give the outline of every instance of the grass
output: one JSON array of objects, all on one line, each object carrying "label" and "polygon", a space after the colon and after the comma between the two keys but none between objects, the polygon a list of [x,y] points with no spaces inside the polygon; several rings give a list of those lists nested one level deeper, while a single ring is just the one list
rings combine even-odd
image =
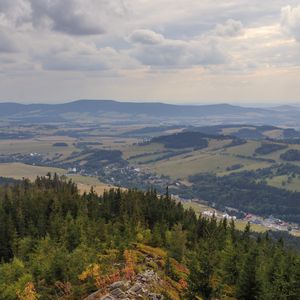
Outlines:
[{"label": "grass", "polygon": [[[280,159],[280,155],[291,149],[300,150],[300,145],[289,145],[288,148],[271,153],[267,155],[261,156],[262,157],[271,159],[275,160],[279,162],[285,162],[286,164],[286,161]],[[290,163],[294,163],[298,164],[296,162],[292,162]]]},{"label": "grass", "polygon": [[[129,159],[131,164],[141,164],[141,168],[145,167],[155,173],[163,175],[169,176],[173,179],[186,179],[190,176],[199,173],[211,172],[216,173],[221,176],[231,174],[229,173],[269,167],[272,163],[265,162],[261,162],[245,158],[238,157],[237,155],[252,156],[256,148],[260,146],[260,142],[251,141],[246,144],[230,148],[223,148],[229,141],[222,141],[210,140],[207,148],[195,151],[191,150],[190,152],[172,157],[161,161],[150,163],[146,163],[149,161],[160,157],[164,154],[159,153],[153,154],[155,152],[161,152],[165,150],[164,146],[157,144],[153,144],[142,146],[135,145],[123,150],[123,157],[127,159],[136,155],[145,154],[149,154],[142,157]],[[234,171],[227,171],[227,168],[239,163],[245,167]]]},{"label": "grass", "polygon": [[161,161],[152,165],[148,165],[150,169],[157,173],[169,176],[174,179],[181,178],[185,179],[192,175],[199,173],[211,172],[216,173],[219,175],[225,175],[229,173],[226,169],[231,166],[237,164],[241,164],[245,167],[237,171],[246,170],[255,170],[259,168],[263,168],[269,166],[269,163],[262,162],[258,162],[253,160],[245,159],[219,152],[220,151],[214,152],[197,151],[189,153],[191,155],[182,155],[174,157],[168,160]]},{"label": "grass", "polygon": [[[269,228],[262,226],[264,225],[255,224],[251,224],[251,230],[255,232],[262,233],[263,233],[269,230]],[[235,226],[237,230],[243,231],[248,223],[247,221],[240,220],[236,220],[235,222]]]},{"label": "grass", "polygon": [[[219,176],[224,176],[229,175],[233,173],[245,171],[254,171],[260,169],[266,168],[270,166],[271,164],[272,163],[264,162],[259,162],[248,160],[246,160],[242,159],[241,162],[242,165],[244,162],[244,167],[240,168],[241,169],[231,171],[219,172],[216,174]],[[246,162],[246,166],[245,164]]]},{"label": "grass", "polygon": [[262,142],[254,141],[247,141],[247,143],[240,145],[234,147],[228,148],[226,152],[230,154],[236,155],[251,156],[252,156],[257,148],[260,147],[261,143]]},{"label": "grass", "polygon": [[[261,142],[250,140],[245,144],[227,148],[223,148],[229,141],[222,141],[210,140],[207,148],[196,151],[191,151],[185,154],[174,156],[170,158],[156,162],[148,163],[148,161],[161,157],[163,154],[159,153],[166,150],[161,144],[151,144],[143,146],[133,145],[123,147],[122,152],[125,159],[142,154],[149,154],[142,157],[130,159],[130,163],[134,165],[139,164],[141,168],[145,168],[157,174],[169,176],[174,180],[179,179],[185,180],[190,176],[199,173],[215,173],[219,176],[223,176],[228,175],[234,172],[249,171],[266,168],[271,166],[273,162],[259,161],[254,158],[259,158],[272,159],[278,162],[284,162],[280,159],[280,155],[288,149],[275,152],[268,155],[259,155],[252,157],[256,149],[261,146]],[[243,167],[237,170],[227,171],[227,168],[240,163]],[[300,145],[290,145],[289,149],[300,149]],[[251,157],[254,159],[243,158],[238,156]],[[300,162],[293,163],[300,166]],[[292,185],[291,188],[294,189],[296,185]]]},{"label": "grass", "polygon": [[123,156],[124,159],[129,159],[129,158],[134,156],[139,155],[146,153],[148,153],[161,152],[166,150],[163,145],[154,143],[150,143],[152,144],[144,145],[132,145],[125,147],[122,148]]},{"label": "grass", "polygon": [[[287,175],[284,175],[280,176],[276,176],[267,180],[268,185],[273,186],[278,188],[287,189],[287,190],[300,192],[300,178],[298,177],[292,178],[291,182],[288,182],[288,177]],[[282,183],[284,182],[285,184]]]},{"label": "grass", "polygon": [[184,202],[182,202],[183,207],[186,209],[188,209],[192,208],[198,216],[203,212],[207,210],[212,210],[212,208],[206,205],[190,201],[186,202],[185,200]]}]

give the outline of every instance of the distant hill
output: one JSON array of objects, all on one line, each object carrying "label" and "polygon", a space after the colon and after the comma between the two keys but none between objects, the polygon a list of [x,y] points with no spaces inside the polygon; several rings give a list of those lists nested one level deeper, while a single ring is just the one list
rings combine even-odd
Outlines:
[{"label": "distant hill", "polygon": [[187,116],[195,116],[209,114],[228,114],[237,113],[260,112],[264,110],[260,109],[240,107],[227,104],[205,105],[176,105],[160,103],[149,103],[121,102],[110,100],[79,100],[77,101],[61,104],[30,104],[6,103],[0,103],[0,115],[14,115],[25,112],[30,113],[66,113],[73,112],[81,113],[85,112],[94,114],[98,112],[115,112],[133,114],[154,114],[166,116],[180,116],[180,114]]},{"label": "distant hill", "polygon": [[182,122],[189,123],[197,121],[212,125],[214,123],[242,123],[257,124],[261,125],[266,124],[276,125],[281,124],[287,125],[292,123],[300,127],[300,110],[287,107],[284,109],[277,108],[269,109],[244,107],[226,104],[204,105],[176,105],[160,103],[128,102],[120,102],[112,100],[79,100],[77,101],[60,104],[36,104],[0,103],[0,117],[17,122],[33,122],[44,123],[72,121],[77,121],[79,116],[85,116],[87,122],[100,122],[106,118],[114,122],[126,121],[127,122],[137,122],[141,120],[158,120],[162,122],[167,121],[175,123]]}]

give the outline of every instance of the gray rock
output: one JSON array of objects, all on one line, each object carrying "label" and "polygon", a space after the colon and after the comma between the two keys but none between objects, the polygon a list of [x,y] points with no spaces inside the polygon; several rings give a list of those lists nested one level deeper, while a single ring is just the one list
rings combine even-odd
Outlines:
[{"label": "gray rock", "polygon": [[101,296],[100,300],[114,300],[116,299],[112,296],[110,295],[106,295],[102,297]]},{"label": "gray rock", "polygon": [[109,286],[109,289],[112,290],[117,288],[121,288],[125,286],[125,282],[123,281],[119,281],[115,282]]},{"label": "gray rock", "polygon": [[139,293],[137,292],[141,291],[142,287],[140,283],[136,283],[135,285],[130,288],[129,292],[134,293]]},{"label": "gray rock", "polygon": [[121,289],[117,288],[115,289],[110,292],[113,297],[114,295],[114,297],[122,299],[125,298],[125,294]]}]

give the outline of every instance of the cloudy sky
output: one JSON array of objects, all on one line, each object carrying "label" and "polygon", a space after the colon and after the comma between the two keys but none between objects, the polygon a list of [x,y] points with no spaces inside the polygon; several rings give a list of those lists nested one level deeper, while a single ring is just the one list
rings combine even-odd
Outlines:
[{"label": "cloudy sky", "polygon": [[223,102],[238,103],[300,103],[300,0],[142,0],[0,0],[0,101],[14,100],[20,102],[61,102],[80,98],[130,100],[159,101],[178,103],[212,103]]}]

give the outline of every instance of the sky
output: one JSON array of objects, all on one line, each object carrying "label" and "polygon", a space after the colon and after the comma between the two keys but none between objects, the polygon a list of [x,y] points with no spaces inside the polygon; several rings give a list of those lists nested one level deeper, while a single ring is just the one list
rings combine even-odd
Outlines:
[{"label": "sky", "polygon": [[79,99],[108,99],[138,101],[159,101],[171,103],[219,103],[224,102],[236,104],[300,104],[300,0],[156,0],[0,0],[0,101],[14,101],[26,103],[39,102],[56,103]]}]

